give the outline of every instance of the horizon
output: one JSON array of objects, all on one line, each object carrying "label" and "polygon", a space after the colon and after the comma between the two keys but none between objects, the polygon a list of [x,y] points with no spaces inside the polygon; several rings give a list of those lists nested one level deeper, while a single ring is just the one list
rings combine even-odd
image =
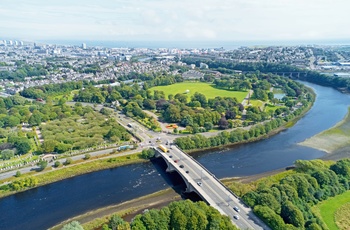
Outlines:
[{"label": "horizon", "polygon": [[124,47],[127,48],[148,48],[152,49],[157,48],[177,48],[188,49],[193,48],[202,49],[219,48],[230,49],[234,49],[242,47],[251,47],[288,46],[350,46],[350,41],[342,39],[324,40],[295,40],[273,41],[261,40],[233,41],[222,41],[218,40],[208,41],[191,41],[179,40],[177,41],[161,40],[148,41],[144,40],[131,40],[127,41],[117,40],[49,40],[43,40],[39,39],[34,41],[27,41],[14,38],[11,39],[7,38],[2,38],[1,41],[22,41],[26,43],[35,43],[45,45],[79,46],[81,46],[83,42],[89,47],[95,47],[118,48]]},{"label": "horizon", "polygon": [[23,0],[14,1],[4,0],[0,4],[0,29],[2,36],[22,40],[85,40],[142,41],[161,41],[184,40],[189,42],[198,41],[215,41],[219,40],[230,41],[281,41],[350,40],[350,31],[345,29],[350,26],[350,15],[346,12],[350,7],[350,1],[340,0],[336,4],[324,0],[320,1],[312,0],[306,2],[302,0],[272,0],[265,2],[254,0],[245,1],[241,0],[230,1],[226,0],[219,3],[209,0],[179,1],[175,2],[168,0],[161,1],[157,0],[117,0],[113,2],[106,0],[101,0],[97,3],[92,0],[79,0],[72,2],[68,0],[53,3],[42,0],[34,0],[29,3]]}]

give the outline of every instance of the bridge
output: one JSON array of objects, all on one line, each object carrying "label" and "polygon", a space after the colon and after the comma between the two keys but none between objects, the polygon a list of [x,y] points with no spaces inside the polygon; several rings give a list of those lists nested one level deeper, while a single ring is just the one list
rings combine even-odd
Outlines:
[{"label": "bridge", "polygon": [[235,225],[241,229],[246,229],[269,230],[270,228],[259,219],[248,206],[233,193],[224,185],[211,173],[203,166],[193,158],[179,149],[176,145],[171,145],[169,151],[167,153],[158,148],[154,148],[156,157],[162,157],[165,161],[167,165],[166,172],[171,172],[176,171],[183,179],[186,185],[186,192],[195,192],[205,201],[211,206],[218,210],[221,214],[226,215],[230,218]]},{"label": "bridge", "polygon": [[[298,78],[302,77],[306,78],[308,76],[308,72],[304,71],[296,71],[292,72],[288,71],[282,71],[280,72],[272,71],[270,72],[263,72],[261,73],[268,74],[272,74],[281,76],[286,77],[300,79]],[[244,73],[256,73],[256,71],[241,71]]]}]

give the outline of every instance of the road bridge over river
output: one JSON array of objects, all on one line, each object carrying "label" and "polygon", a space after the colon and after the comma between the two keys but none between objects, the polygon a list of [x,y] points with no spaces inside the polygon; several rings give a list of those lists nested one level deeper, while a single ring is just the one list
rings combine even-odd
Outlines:
[{"label": "road bridge over river", "polygon": [[156,153],[156,157],[162,157],[167,164],[167,172],[176,171],[183,179],[187,187],[186,192],[195,192],[205,201],[210,205],[218,210],[222,214],[227,215],[233,222],[236,225],[241,229],[271,229],[261,221],[253,212],[250,208],[246,205],[211,173],[203,166],[193,158],[182,151],[175,145],[171,145],[168,153],[166,153],[155,146]]}]

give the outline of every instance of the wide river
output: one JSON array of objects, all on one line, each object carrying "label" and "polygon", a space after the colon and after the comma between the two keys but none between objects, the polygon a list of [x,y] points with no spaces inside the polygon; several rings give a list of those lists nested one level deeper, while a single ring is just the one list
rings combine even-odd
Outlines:
[{"label": "wide river", "polygon": [[[12,230],[23,229],[46,229],[71,217],[99,208],[119,203],[164,189],[174,185],[178,185],[179,181],[176,176],[170,176],[164,172],[164,165],[156,163],[144,163],[125,166],[113,169],[105,170],[75,177],[33,189],[4,198],[0,200],[0,229]],[[321,157],[326,153],[296,144],[320,132],[333,126],[345,116],[350,100],[350,96],[341,93],[333,89],[304,82],[303,83],[314,89],[317,95],[316,102],[310,111],[291,128],[284,131],[268,139],[235,147],[224,151],[211,151],[195,154],[195,158],[219,178],[240,176],[256,174],[281,168],[291,165],[296,159],[312,159]]]}]

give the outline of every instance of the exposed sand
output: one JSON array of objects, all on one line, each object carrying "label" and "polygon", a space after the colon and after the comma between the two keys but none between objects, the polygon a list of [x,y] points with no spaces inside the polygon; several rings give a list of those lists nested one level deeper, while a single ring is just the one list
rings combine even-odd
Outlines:
[{"label": "exposed sand", "polygon": [[350,156],[349,149],[350,151],[350,118],[349,111],[344,119],[331,128],[320,133],[312,137],[307,139],[299,144],[305,146],[317,149],[325,152],[328,154],[323,159],[330,159],[337,160],[346,157]]},{"label": "exposed sand", "polygon": [[166,189],[153,194],[131,200],[120,204],[108,206],[103,208],[91,211],[81,215],[69,219],[49,229],[52,230],[61,229],[64,225],[72,221],[79,221],[82,225],[97,218],[102,218],[118,212],[123,213],[127,213],[123,218],[128,221],[129,221],[136,215],[140,213],[145,209],[159,208],[163,207],[167,205],[172,201],[181,200],[181,196],[172,189]]},{"label": "exposed sand", "polygon": [[[149,195],[125,202],[120,204],[109,206],[80,215],[69,219],[49,229],[52,230],[61,229],[64,225],[74,220],[78,221],[82,224],[87,223],[97,218],[103,218],[115,213],[126,213],[123,217],[126,221],[130,221],[134,216],[143,212],[143,210],[148,209],[156,208],[157,209],[161,208],[167,205],[173,201],[177,201],[182,199],[180,195],[173,189],[169,188]],[[264,177],[270,176],[286,170],[284,169],[280,169],[250,176],[230,178],[227,178],[220,180],[224,183],[228,183],[232,181],[237,181],[243,183],[249,183]]]}]

